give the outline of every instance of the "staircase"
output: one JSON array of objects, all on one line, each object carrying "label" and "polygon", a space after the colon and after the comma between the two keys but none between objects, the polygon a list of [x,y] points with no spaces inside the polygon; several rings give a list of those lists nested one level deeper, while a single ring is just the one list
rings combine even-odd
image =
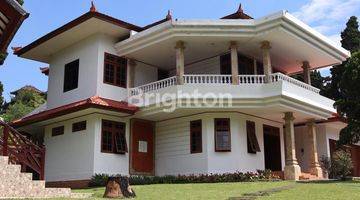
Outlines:
[{"label": "staircase", "polygon": [[15,165],[9,164],[9,158],[5,156],[0,156],[0,199],[19,198],[71,198],[71,190],[67,188],[45,188],[45,181],[41,180],[32,180],[32,173],[21,173],[21,165]]}]

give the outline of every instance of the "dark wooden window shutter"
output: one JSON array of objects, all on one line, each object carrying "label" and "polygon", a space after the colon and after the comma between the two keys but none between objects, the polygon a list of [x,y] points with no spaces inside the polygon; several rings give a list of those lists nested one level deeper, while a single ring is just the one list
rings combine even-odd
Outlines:
[{"label": "dark wooden window shutter", "polygon": [[197,120],[195,121],[191,121],[190,124],[190,149],[192,154],[195,153],[201,153],[202,151],[202,122],[201,120]]},{"label": "dark wooden window shutter", "polygon": [[103,81],[104,83],[126,88],[127,86],[127,61],[125,58],[119,57],[118,56],[107,53],[105,53],[104,64],[104,77]]},{"label": "dark wooden window shutter", "polygon": [[260,149],[256,135],[256,133],[255,122],[249,121],[246,122],[247,134],[247,145],[248,153],[251,153],[256,154],[256,152],[260,152],[261,151]]},{"label": "dark wooden window shutter", "polygon": [[79,68],[79,60],[76,60],[72,62],[65,65],[64,75],[64,79],[63,92],[66,92],[77,88],[78,86]]},{"label": "dark wooden window shutter", "polygon": [[101,151],[105,153],[111,153],[124,154],[128,152],[126,139],[126,124],[124,123],[111,121],[107,120],[103,120],[102,123],[102,128],[101,147]]}]

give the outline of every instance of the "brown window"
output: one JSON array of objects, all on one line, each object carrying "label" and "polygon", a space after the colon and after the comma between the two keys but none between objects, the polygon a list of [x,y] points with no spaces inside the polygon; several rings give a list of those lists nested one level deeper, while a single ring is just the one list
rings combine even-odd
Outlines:
[{"label": "brown window", "polygon": [[127,146],[125,132],[126,127],[125,123],[103,120],[102,123],[102,130],[101,147],[101,151],[107,153],[114,153],[123,154],[127,152]]},{"label": "brown window", "polygon": [[124,58],[113,55],[106,53],[105,52],[104,69],[104,83],[126,88],[127,76],[127,60]]},{"label": "brown window", "polygon": [[64,126],[58,126],[60,127],[56,127],[52,128],[52,134],[53,138],[55,136],[63,135],[64,133]]},{"label": "brown window", "polygon": [[79,60],[76,60],[72,62],[65,65],[64,78],[63,92],[66,92],[77,88],[78,86],[79,67]]},{"label": "brown window", "polygon": [[202,122],[201,120],[197,120],[195,121],[191,121],[190,124],[190,145],[191,153],[201,153],[202,151]]},{"label": "brown window", "polygon": [[260,152],[260,148],[258,143],[256,135],[255,122],[249,121],[246,122],[247,134],[247,145],[248,153],[251,153],[256,154],[256,152]]},{"label": "brown window", "polygon": [[82,122],[73,123],[72,126],[72,132],[77,132],[79,131],[86,130],[86,123],[87,125],[86,121],[80,121]]},{"label": "brown window", "polygon": [[215,151],[218,152],[222,152],[231,151],[231,142],[230,123],[230,119],[226,118],[219,118],[214,120],[215,122]]}]

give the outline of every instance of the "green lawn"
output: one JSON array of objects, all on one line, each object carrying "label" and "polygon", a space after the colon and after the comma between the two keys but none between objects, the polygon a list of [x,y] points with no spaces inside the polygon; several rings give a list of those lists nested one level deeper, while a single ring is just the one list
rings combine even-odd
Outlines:
[{"label": "green lawn", "polygon": [[[283,182],[264,182],[242,183],[229,183],[207,184],[168,184],[139,186],[133,186],[134,189],[137,195],[136,199],[142,200],[143,199],[164,199],[168,200],[175,199],[200,199],[209,200],[213,199],[215,200],[228,199],[232,197],[241,197],[244,193],[248,193],[295,184],[295,187],[281,192],[272,194],[269,196],[259,198],[259,200],[271,200],[275,199],[298,200],[314,200],[318,199],[333,200],[338,199],[345,200],[360,199],[360,182],[345,182],[317,183],[298,183],[282,181]],[[83,193],[87,192],[94,193],[94,199],[101,199],[104,192],[104,188],[96,188],[94,189],[76,190],[73,192],[79,192]]]}]

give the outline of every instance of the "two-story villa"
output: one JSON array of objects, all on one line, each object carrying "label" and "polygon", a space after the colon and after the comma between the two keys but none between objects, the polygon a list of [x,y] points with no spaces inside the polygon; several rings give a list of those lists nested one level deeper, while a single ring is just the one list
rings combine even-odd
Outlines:
[{"label": "two-story villa", "polygon": [[[18,129],[29,133],[43,141],[46,147],[45,174],[46,181],[80,184],[86,182],[96,173],[118,174],[165,175],[221,173],[267,169],[284,174],[285,179],[299,179],[302,173],[309,173],[319,177],[323,176],[319,163],[320,156],[330,156],[331,147],[338,138],[339,132],[346,124],[334,118],[336,111],[333,106],[333,101],[319,94],[319,89],[310,86],[310,70],[343,63],[351,54],[285,11],[255,19],[244,13],[241,7],[235,13],[216,20],[174,20],[170,13],[164,19],[144,27],[140,27],[100,13],[92,6],[89,12],[38,39],[15,52],[19,57],[49,63],[49,69],[41,69],[49,77],[47,103],[23,118],[12,122]],[[303,73],[305,82],[301,82],[288,76],[297,73]],[[356,170],[360,172],[358,163]]]}]

